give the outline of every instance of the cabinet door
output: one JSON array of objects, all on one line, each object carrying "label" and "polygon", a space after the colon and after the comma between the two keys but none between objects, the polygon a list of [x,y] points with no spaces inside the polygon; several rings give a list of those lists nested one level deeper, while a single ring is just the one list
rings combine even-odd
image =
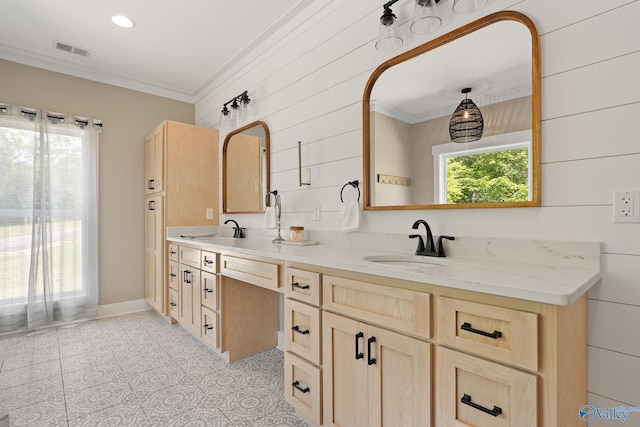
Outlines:
[{"label": "cabinet door", "polygon": [[164,149],[164,124],[161,124],[152,131],[145,139],[145,194],[150,194],[163,191]]},{"label": "cabinet door", "polygon": [[368,325],[365,341],[367,345],[364,356],[367,361],[369,398],[368,403],[368,426],[383,427],[427,427],[431,425],[431,399],[430,395],[431,381],[431,349],[429,343]]},{"label": "cabinet door", "polygon": [[323,312],[323,402],[324,410],[323,421],[325,426],[352,427],[367,426],[367,383],[366,340],[367,326],[359,322],[329,313]]},{"label": "cabinet door", "polygon": [[215,311],[219,311],[218,302],[218,296],[217,275],[203,271],[201,273],[201,283],[200,287],[201,297],[201,302],[203,306]]},{"label": "cabinet door", "polygon": [[164,255],[163,212],[163,196],[150,197],[145,199],[145,297],[148,303],[157,311],[164,314],[164,286],[163,259]]},{"label": "cabinet door", "polygon": [[197,337],[201,337],[201,313],[200,282],[200,271],[190,266],[181,264],[179,266],[180,281],[179,294],[178,322],[187,330]]}]

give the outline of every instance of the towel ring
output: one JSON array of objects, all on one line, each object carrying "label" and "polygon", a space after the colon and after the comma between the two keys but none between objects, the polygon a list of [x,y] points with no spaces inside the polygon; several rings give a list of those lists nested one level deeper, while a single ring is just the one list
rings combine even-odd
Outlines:
[{"label": "towel ring", "polygon": [[265,205],[268,207],[270,207],[270,195],[273,194],[277,205],[278,193],[278,191],[276,190],[269,192],[265,195]]},{"label": "towel ring", "polygon": [[350,185],[355,188],[358,192],[358,203],[360,200],[360,195],[361,195],[359,187],[359,181],[357,180],[353,180],[355,181],[350,181],[345,184],[342,188],[340,194],[340,199],[342,203],[344,203],[342,195],[343,191],[347,185]]}]

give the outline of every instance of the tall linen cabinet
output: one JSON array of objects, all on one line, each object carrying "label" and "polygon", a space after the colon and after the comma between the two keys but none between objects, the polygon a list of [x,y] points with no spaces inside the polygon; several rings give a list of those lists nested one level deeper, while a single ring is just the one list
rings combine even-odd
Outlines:
[{"label": "tall linen cabinet", "polygon": [[165,120],[153,129],[145,138],[145,299],[157,311],[163,314],[169,314],[168,287],[165,283],[168,268],[166,234],[166,226],[218,226],[218,130]]}]

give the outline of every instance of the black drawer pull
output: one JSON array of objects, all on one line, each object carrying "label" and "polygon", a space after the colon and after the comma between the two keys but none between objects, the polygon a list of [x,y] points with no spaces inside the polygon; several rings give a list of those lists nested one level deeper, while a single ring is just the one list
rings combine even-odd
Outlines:
[{"label": "black drawer pull", "polygon": [[215,261],[211,260],[205,258],[204,262],[206,265],[210,265],[214,263],[214,262]]},{"label": "black drawer pull", "polygon": [[213,290],[208,288],[203,288],[203,291],[207,293],[213,293]]},{"label": "black drawer pull", "polygon": [[311,332],[307,329],[308,330],[301,330],[298,325],[296,325],[291,328],[292,330],[293,331],[303,335],[309,334]]},{"label": "black drawer pull", "polygon": [[300,384],[299,381],[296,381],[292,383],[292,386],[296,389],[303,393],[307,393],[311,390],[310,389],[309,387],[301,388],[299,384]]},{"label": "black drawer pull", "polygon": [[304,290],[307,289],[309,289],[309,286],[307,285],[299,285],[299,283],[295,282],[291,284],[292,288],[296,288]]},{"label": "black drawer pull", "polygon": [[471,324],[467,322],[466,322],[461,325],[461,329],[464,330],[477,334],[491,338],[496,339],[502,337],[502,333],[500,331],[494,330],[494,332],[493,333],[489,333],[484,331],[472,328]]},{"label": "black drawer pull", "polygon": [[376,342],[376,338],[373,336],[367,340],[368,352],[368,365],[372,365],[376,363],[376,358],[371,357],[372,353],[372,349],[371,344]]},{"label": "black drawer pull", "polygon": [[173,255],[177,254],[177,252],[172,250],[169,252],[172,256]]},{"label": "black drawer pull", "polygon": [[152,211],[155,210],[155,200],[154,202],[153,200],[148,202],[148,210]]},{"label": "black drawer pull", "polygon": [[491,410],[488,409],[471,401],[471,396],[466,394],[465,393],[461,399],[461,403],[468,405],[474,408],[493,416],[496,417],[502,413],[502,409],[501,408],[494,405],[493,409]]},{"label": "black drawer pull", "polygon": [[153,179],[149,180],[148,181],[148,189],[151,190],[155,189],[155,180]]},{"label": "black drawer pull", "polygon": [[359,351],[359,339],[364,337],[364,333],[362,332],[360,332],[355,335],[355,360],[364,358],[364,354],[360,352]]},{"label": "black drawer pull", "polygon": [[214,327],[208,324],[204,324],[203,327],[208,330],[212,330],[213,328]]},{"label": "black drawer pull", "polygon": [[173,273],[170,273],[170,277],[176,277],[177,275]]},{"label": "black drawer pull", "polygon": [[173,307],[177,306],[177,303],[173,302],[172,301],[169,305]]}]

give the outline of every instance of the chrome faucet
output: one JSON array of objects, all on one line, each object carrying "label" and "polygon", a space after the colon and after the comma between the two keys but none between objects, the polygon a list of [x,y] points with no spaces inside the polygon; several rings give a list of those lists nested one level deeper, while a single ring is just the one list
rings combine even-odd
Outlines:
[{"label": "chrome faucet", "polygon": [[440,235],[437,241],[437,250],[434,244],[433,235],[429,225],[425,220],[419,219],[412,225],[412,229],[418,230],[421,224],[425,226],[426,232],[426,243],[422,236],[418,234],[409,235],[409,238],[418,238],[418,243],[415,255],[421,256],[444,257],[446,256],[443,244],[443,239],[451,240],[455,240],[453,236]]},{"label": "chrome faucet", "polygon": [[231,222],[234,224],[234,232],[233,237],[236,238],[244,238],[245,234],[244,233],[245,229],[240,227],[238,223],[235,220],[231,219],[227,219],[224,224]]}]

